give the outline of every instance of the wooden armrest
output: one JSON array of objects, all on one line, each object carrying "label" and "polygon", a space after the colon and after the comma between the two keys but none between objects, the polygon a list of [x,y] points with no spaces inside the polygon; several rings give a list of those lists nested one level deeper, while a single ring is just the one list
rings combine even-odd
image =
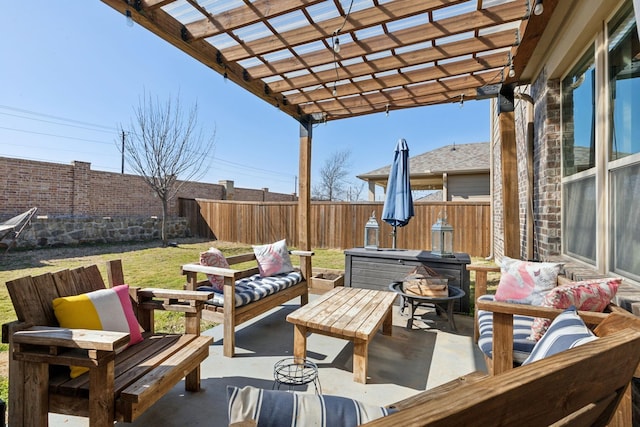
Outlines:
[{"label": "wooden armrest", "polygon": [[192,301],[206,301],[214,297],[214,292],[169,289],[155,288],[145,288],[139,290],[138,294],[143,297],[152,298],[172,299]]},{"label": "wooden armrest", "polygon": [[460,377],[434,388],[420,393],[387,406],[388,409],[402,410],[419,405],[441,396],[466,385],[472,384],[488,377],[486,373],[476,371]]},{"label": "wooden armrest", "polygon": [[497,272],[500,272],[501,270],[499,266],[487,265],[469,264],[466,267],[467,270],[472,271]]},{"label": "wooden armrest", "polygon": [[217,267],[207,266],[202,265],[198,263],[190,263],[182,266],[182,274],[185,275],[190,272],[209,274],[213,274],[221,276],[230,277],[235,277],[237,273],[242,270],[229,269]]},{"label": "wooden armrest", "polygon": [[[514,315],[520,315],[553,319],[565,310],[548,307],[536,306],[525,304],[520,304],[501,302],[478,300],[476,304],[477,309],[481,310],[490,311],[496,313]],[[596,325],[603,321],[609,315],[605,313],[583,311],[578,311],[578,313],[585,323]]]},{"label": "wooden armrest", "polygon": [[316,254],[312,251],[293,250],[292,250],[288,252],[292,255],[309,257],[314,255]]},{"label": "wooden armrest", "polygon": [[470,264],[465,267],[469,271],[475,271],[475,279],[474,294],[476,299],[480,296],[487,294],[487,274],[490,272],[500,272],[500,267],[496,266],[486,265],[478,265]]},{"label": "wooden armrest", "polygon": [[34,326],[25,330],[14,333],[12,341],[16,344],[23,344],[45,346],[54,346],[89,350],[110,351],[115,351],[120,348],[126,346],[129,342],[130,338],[128,333],[96,330],[60,328],[60,327]]}]

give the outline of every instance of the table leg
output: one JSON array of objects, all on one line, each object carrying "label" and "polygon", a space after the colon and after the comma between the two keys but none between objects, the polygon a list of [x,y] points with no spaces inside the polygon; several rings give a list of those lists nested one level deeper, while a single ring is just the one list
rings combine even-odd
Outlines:
[{"label": "table leg", "polygon": [[359,383],[366,384],[367,377],[368,353],[368,341],[360,339],[354,339],[353,369],[354,377],[354,381]]},{"label": "table leg", "polygon": [[384,335],[392,335],[393,313],[393,309],[392,311],[393,306],[390,306],[386,313],[384,318],[382,327],[382,331]]},{"label": "table leg", "polygon": [[293,352],[296,363],[303,363],[306,356],[307,327],[302,325],[294,324],[294,347]]}]

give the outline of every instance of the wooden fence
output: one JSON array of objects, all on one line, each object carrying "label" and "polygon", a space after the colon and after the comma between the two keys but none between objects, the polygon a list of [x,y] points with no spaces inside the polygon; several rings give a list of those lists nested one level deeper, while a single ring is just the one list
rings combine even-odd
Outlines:
[{"label": "wooden fence", "polygon": [[[187,216],[193,235],[227,241],[251,244],[264,244],[285,238],[290,246],[298,246],[297,223],[297,202],[250,202],[191,199],[180,199],[180,216]],[[454,228],[454,250],[476,256],[487,257],[490,252],[490,202],[419,202],[414,204],[415,214],[407,226],[397,228],[397,247],[406,249],[431,250],[431,227],[436,221],[440,213],[446,213],[447,220]],[[392,247],[392,227],[380,220],[383,208],[383,202],[360,202],[356,203],[334,202],[311,202],[311,248],[328,248],[345,249],[364,246],[364,226],[374,211],[380,227],[380,247]]]}]

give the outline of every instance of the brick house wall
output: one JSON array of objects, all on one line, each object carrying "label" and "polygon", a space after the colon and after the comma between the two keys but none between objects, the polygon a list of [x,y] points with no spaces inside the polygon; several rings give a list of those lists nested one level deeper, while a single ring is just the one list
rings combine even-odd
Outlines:
[{"label": "brick house wall", "polygon": [[535,121],[534,130],[535,134],[534,153],[534,200],[535,238],[534,245],[536,258],[544,260],[561,254],[561,181],[562,175],[561,166],[560,91],[560,79],[548,80],[544,70],[532,86],[532,94],[535,104]]},{"label": "brick house wall", "polygon": [[[534,229],[533,238],[533,258],[540,260],[550,259],[561,254],[561,149],[560,126],[560,80],[547,80],[544,70],[530,87],[518,87],[515,92],[530,94],[534,103],[533,184],[532,204]],[[517,150],[518,195],[520,241],[520,258],[524,260],[527,256],[527,226],[526,221],[528,204],[527,137],[528,110],[531,101],[516,98],[515,109],[515,123]],[[500,134],[498,119],[497,102],[492,102],[493,121],[491,146],[493,155],[493,184],[492,188],[493,240],[494,257],[499,261],[504,255],[504,229],[501,179],[502,175],[501,165]]]},{"label": "brick house wall", "polygon": [[[0,220],[8,218],[23,212],[34,206],[38,208],[38,215],[83,217],[84,216],[161,216],[161,203],[142,178],[136,175],[124,174],[90,170],[90,163],[75,161],[68,165],[0,157]],[[170,201],[170,216],[178,216],[178,201],[179,197],[223,200],[227,198],[226,185],[194,182],[184,182],[175,198]],[[295,196],[288,194],[272,193],[265,189],[251,189],[235,188],[234,200],[278,201],[283,200],[298,200]]]}]

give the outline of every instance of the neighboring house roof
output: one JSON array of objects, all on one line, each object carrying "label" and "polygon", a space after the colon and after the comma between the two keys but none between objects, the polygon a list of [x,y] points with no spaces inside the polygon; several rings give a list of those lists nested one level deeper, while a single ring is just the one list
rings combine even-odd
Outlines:
[{"label": "neighboring house roof", "polygon": [[429,194],[414,200],[416,202],[439,201],[443,201],[443,192],[442,190],[438,190]]},{"label": "neighboring house roof", "polygon": [[[490,145],[488,141],[482,143],[450,144],[410,158],[409,163],[410,176],[413,189],[420,189],[425,190],[442,188],[442,177],[443,173],[451,174],[490,173]],[[357,176],[359,178],[366,181],[373,181],[377,185],[386,187],[391,164]]]}]

